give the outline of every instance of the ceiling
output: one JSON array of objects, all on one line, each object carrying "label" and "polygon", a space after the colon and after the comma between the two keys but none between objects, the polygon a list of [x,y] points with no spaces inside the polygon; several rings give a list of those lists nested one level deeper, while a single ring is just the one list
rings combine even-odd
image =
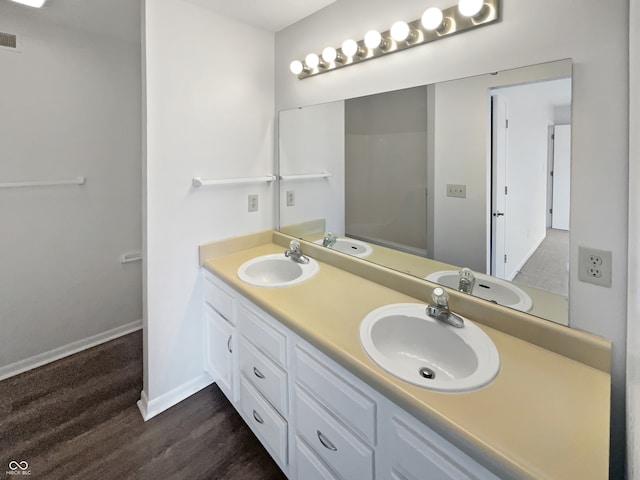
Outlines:
[{"label": "ceiling", "polygon": [[276,32],[335,2],[337,0],[189,0],[195,3],[205,6],[221,14],[271,31]]},{"label": "ceiling", "polygon": [[[0,0],[0,3],[29,15],[39,15],[58,24],[135,42],[140,40],[140,4],[138,0],[48,0],[41,9],[36,9],[6,0]],[[272,32],[276,32],[335,2],[337,0],[181,0],[199,4],[218,13]]]}]

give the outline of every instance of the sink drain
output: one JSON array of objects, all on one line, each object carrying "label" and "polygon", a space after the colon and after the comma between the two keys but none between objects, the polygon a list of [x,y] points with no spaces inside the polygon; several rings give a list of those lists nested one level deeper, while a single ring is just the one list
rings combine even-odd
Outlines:
[{"label": "sink drain", "polygon": [[431,369],[427,367],[424,367],[419,370],[419,373],[423,378],[428,379],[434,379],[436,375],[435,376],[435,372]]}]

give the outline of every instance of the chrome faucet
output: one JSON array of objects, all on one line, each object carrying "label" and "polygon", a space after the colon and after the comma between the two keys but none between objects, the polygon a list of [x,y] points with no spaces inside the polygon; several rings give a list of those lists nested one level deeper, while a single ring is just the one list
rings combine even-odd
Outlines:
[{"label": "chrome faucet", "polygon": [[472,294],[475,283],[475,277],[472,271],[468,268],[462,268],[459,272],[459,280],[458,291],[469,294]]},{"label": "chrome faucet", "polygon": [[337,236],[331,232],[327,232],[324,237],[323,240],[322,245],[325,247],[330,248],[335,244],[337,240]]},{"label": "chrome faucet", "polygon": [[297,263],[306,264],[310,261],[308,257],[302,254],[301,249],[300,243],[296,240],[291,240],[289,245],[289,249],[284,252],[285,257],[290,258]]},{"label": "chrome faucet", "polygon": [[448,294],[442,287],[437,287],[433,290],[432,299],[435,305],[427,305],[426,310],[427,315],[437,320],[457,328],[461,328],[464,327],[464,322],[462,318],[456,314],[450,311],[448,303]]}]

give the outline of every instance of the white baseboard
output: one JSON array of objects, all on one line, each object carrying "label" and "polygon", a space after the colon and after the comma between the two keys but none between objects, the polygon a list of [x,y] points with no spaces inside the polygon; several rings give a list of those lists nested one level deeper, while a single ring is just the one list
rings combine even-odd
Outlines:
[{"label": "white baseboard", "polygon": [[214,383],[214,379],[206,372],[201,375],[188,381],[166,393],[161,395],[155,399],[149,400],[146,391],[141,391],[141,397],[137,404],[143,418],[146,421],[161,413],[201,390]]},{"label": "white baseboard", "polygon": [[142,319],[130,323],[90,337],[70,343],[61,347],[19,361],[0,368],[0,381],[8,378],[79,352],[125,335],[133,332],[142,329]]},{"label": "white baseboard", "polygon": [[538,241],[528,253],[528,254],[524,256],[522,261],[515,267],[511,274],[507,276],[506,280],[512,281],[521,270],[525,264],[531,257],[540,246],[546,237],[547,236],[542,236]]}]

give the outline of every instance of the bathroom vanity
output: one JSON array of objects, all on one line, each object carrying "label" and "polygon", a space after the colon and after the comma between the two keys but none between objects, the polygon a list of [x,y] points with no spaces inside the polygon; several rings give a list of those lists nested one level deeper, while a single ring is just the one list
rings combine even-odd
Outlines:
[{"label": "bathroom vanity", "polygon": [[207,370],[289,479],[468,479],[525,478],[592,479],[608,477],[610,376],[609,367],[610,344],[604,339],[558,326],[450,291],[453,310],[472,320],[494,342],[500,357],[500,369],[492,382],[476,390],[445,394],[408,383],[383,370],[367,356],[360,343],[359,328],[366,315],[381,306],[402,303],[424,303],[434,285],[309,243],[303,243],[302,252],[318,261],[318,271],[311,277],[295,285],[274,288],[247,284],[238,277],[238,267],[254,258],[283,252],[290,238],[275,231],[204,245],[200,247]]}]

